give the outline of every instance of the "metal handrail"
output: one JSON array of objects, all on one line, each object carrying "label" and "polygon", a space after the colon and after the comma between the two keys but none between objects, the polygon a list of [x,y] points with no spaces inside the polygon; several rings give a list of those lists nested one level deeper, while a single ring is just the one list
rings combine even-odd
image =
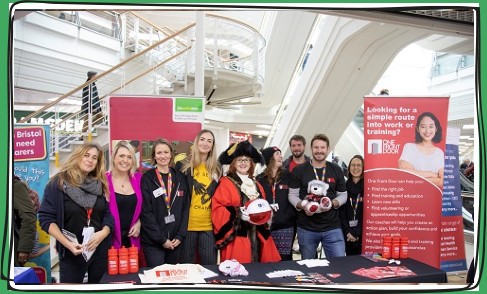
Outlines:
[{"label": "metal handrail", "polygon": [[86,82],[65,94],[58,98],[52,102],[47,104],[36,111],[25,117],[18,123],[23,123],[31,118],[36,116],[40,113],[44,112],[47,109],[57,104],[64,99],[69,96],[79,91],[84,87],[88,85],[93,82],[95,82],[99,80],[110,73],[111,73],[120,68],[124,65],[142,55],[148,52],[154,48],[162,44],[168,40],[173,38],[176,35],[180,34],[184,32],[190,28],[195,26],[195,24],[190,24],[172,35],[163,39],[163,40],[159,41],[134,55],[114,66],[108,70],[104,72],[97,75],[95,79]]},{"label": "metal handrail", "polygon": [[[145,71],[125,82],[125,85],[128,85],[142,77],[152,71],[156,68],[161,66],[165,64],[175,58],[181,55],[191,48],[189,46],[189,48],[172,56],[165,60],[164,60],[153,67],[150,67]],[[79,110],[69,115],[55,124],[55,128],[56,127],[75,117],[80,114],[81,110]],[[123,88],[123,86],[119,86],[108,92],[113,93]],[[103,101],[106,97],[108,95],[104,95],[100,97],[100,101]],[[94,81],[89,81],[82,85],[86,85],[89,84]]]},{"label": "metal handrail", "polygon": [[[467,190],[465,191],[473,192],[474,190],[474,183],[467,178],[464,174],[460,172],[459,174],[460,176],[460,182],[463,188],[464,187]],[[464,190],[463,192],[465,192]]]}]

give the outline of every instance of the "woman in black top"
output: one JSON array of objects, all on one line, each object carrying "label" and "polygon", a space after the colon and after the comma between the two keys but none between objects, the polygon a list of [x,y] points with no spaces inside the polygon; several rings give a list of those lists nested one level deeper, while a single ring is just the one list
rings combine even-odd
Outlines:
[{"label": "woman in black top", "polygon": [[173,151],[172,144],[164,139],[159,139],[153,144],[152,153],[152,165],[156,166],[155,168],[147,171],[142,177],[141,186],[143,199],[142,212],[140,217],[142,225],[141,240],[144,252],[146,258],[147,266],[152,267],[167,263],[172,264],[180,263],[181,245],[186,235],[188,222],[189,200],[185,180],[183,175],[170,166],[173,156]]},{"label": "woman in black top", "polygon": [[295,234],[296,216],[296,210],[288,200],[290,172],[283,167],[283,163],[281,151],[278,147],[269,147],[261,150],[266,164],[266,168],[262,173],[257,176],[257,181],[261,184],[265,191],[266,199],[270,204],[273,210],[273,214],[271,226],[271,235],[275,243],[282,260],[292,260],[292,245]]},{"label": "woman in black top", "polygon": [[[82,283],[86,272],[88,273],[88,283],[98,283],[103,275],[107,268],[107,251],[111,244],[110,234],[113,228],[113,218],[109,210],[107,199],[108,189],[105,176],[104,153],[98,144],[86,143],[75,151],[62,167],[58,174],[53,177],[46,186],[42,203],[39,212],[39,219],[42,229],[47,232],[57,240],[56,245],[60,262],[60,283]],[[83,242],[88,236],[92,236],[87,242]]]},{"label": "woman in black top", "polygon": [[346,202],[340,209],[340,215],[345,242],[347,255],[361,255],[362,239],[363,215],[363,202],[364,180],[364,161],[362,155],[355,155],[350,161],[348,168],[348,178],[346,184],[348,197]]}]

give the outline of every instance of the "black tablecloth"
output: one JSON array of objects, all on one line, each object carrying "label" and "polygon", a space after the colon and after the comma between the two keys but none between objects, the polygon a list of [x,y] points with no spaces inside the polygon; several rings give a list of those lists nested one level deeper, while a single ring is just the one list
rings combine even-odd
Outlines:
[{"label": "black tablecloth", "polygon": [[[446,283],[447,279],[446,272],[412,259],[402,259],[400,266],[404,266],[415,273],[415,276],[396,277],[380,279],[374,279],[354,274],[352,272],[362,268],[366,268],[390,266],[398,266],[384,261],[374,262],[362,256],[350,256],[327,259],[331,263],[327,267],[315,267],[309,268],[305,265],[300,265],[295,261],[286,261],[275,263],[261,263],[243,264],[249,273],[249,276],[243,276],[233,277],[225,276],[219,272],[218,265],[204,266],[206,268],[220,275],[219,276],[207,279],[207,282],[249,283],[256,282],[260,282],[274,284],[297,284],[296,277],[267,278],[266,274],[270,272],[284,270],[295,270],[300,271],[306,275],[313,273],[318,273],[327,278],[333,283]],[[138,274],[116,275],[111,276],[105,273],[100,283],[117,283],[134,281],[134,283],[141,283]],[[140,273],[149,268],[139,270]]]}]

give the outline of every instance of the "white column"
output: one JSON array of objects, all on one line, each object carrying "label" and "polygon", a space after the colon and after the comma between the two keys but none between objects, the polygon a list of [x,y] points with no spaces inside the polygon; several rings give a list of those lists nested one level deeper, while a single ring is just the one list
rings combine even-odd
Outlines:
[{"label": "white column", "polygon": [[205,38],[205,27],[204,23],[205,19],[205,12],[201,11],[197,11],[196,14],[195,43],[195,96],[204,97],[204,60]]},{"label": "white column", "polygon": [[218,156],[224,151],[226,150],[229,145],[229,132],[230,132],[229,128],[225,127],[217,126],[213,124],[207,124],[203,127],[210,130],[214,133],[215,137],[215,150]]}]

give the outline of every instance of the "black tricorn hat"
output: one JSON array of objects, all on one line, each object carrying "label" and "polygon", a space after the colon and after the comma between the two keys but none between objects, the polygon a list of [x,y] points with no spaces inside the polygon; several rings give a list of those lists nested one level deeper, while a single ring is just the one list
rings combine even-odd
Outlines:
[{"label": "black tricorn hat", "polygon": [[256,163],[264,164],[264,160],[262,156],[256,148],[247,140],[238,143],[234,143],[229,146],[225,151],[220,154],[218,160],[222,165],[229,164],[236,158],[242,156],[246,156],[252,159],[253,162]]}]

